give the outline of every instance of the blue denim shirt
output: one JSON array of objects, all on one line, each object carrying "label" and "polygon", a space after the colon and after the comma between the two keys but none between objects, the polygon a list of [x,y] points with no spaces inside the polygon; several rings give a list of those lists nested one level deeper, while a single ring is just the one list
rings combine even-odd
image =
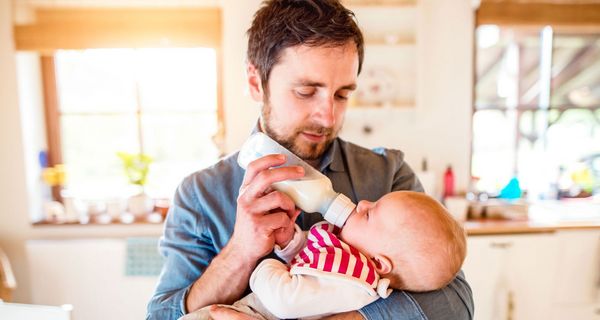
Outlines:
[{"label": "blue denim shirt", "polygon": [[[185,178],[176,191],[173,205],[169,212],[159,244],[160,253],[166,258],[155,292],[148,305],[147,319],[176,319],[185,313],[185,297],[192,284],[200,277],[211,261],[227,243],[233,232],[235,221],[238,194],[245,172],[237,163],[237,152],[221,160],[213,166],[195,173]],[[385,194],[395,190],[408,190],[423,191],[422,187],[414,173],[403,160],[403,153],[397,150],[383,149],[368,150],[337,138],[320,161],[320,171],[330,178],[335,190],[344,194],[356,203],[360,200],[375,201]],[[395,290],[391,296],[371,303],[358,311],[367,319],[473,319],[473,304],[471,290],[461,271],[448,286],[440,290],[426,293],[411,293]],[[320,214],[303,212],[295,222],[304,230],[308,230],[314,223],[324,220]],[[267,257],[277,258],[272,254]]]}]

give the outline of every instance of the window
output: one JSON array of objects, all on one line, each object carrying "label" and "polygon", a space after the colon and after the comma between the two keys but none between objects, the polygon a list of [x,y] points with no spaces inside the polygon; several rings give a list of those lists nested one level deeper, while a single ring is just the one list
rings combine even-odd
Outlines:
[{"label": "window", "polygon": [[[119,151],[135,155],[144,154],[152,158],[143,190],[153,199],[171,198],[177,186],[185,176],[214,162],[221,155],[224,133],[222,98],[222,13],[217,4],[204,6],[188,4],[153,4],[143,3],[115,6],[106,4],[70,3],[60,2],[51,4],[32,2],[16,8],[13,30],[14,43],[19,63],[21,107],[28,116],[23,118],[34,128],[45,127],[46,134],[33,130],[26,135],[30,141],[26,148],[31,185],[41,184],[40,192],[31,188],[32,199],[41,210],[32,213],[32,220],[86,222],[95,215],[99,223],[115,221],[127,222],[131,220],[126,211],[136,216],[135,221],[158,221],[155,214],[145,214],[153,203],[145,197],[130,197],[140,192],[141,186],[129,183],[140,179],[127,176]],[[61,207],[50,201],[61,200],[63,193],[70,198],[64,202],[66,214],[61,220]],[[155,208],[163,214],[167,201],[155,201]],[[40,150],[48,150],[47,157],[36,159]],[[44,183],[63,187],[52,187],[52,197]],[[42,77],[42,89],[37,86],[40,72]],[[66,168],[66,181],[62,173],[62,168]],[[54,169],[39,170],[43,167],[50,166]],[[38,114],[43,110],[44,118]]]},{"label": "window", "polygon": [[[56,132],[58,145],[49,145],[50,149],[58,149],[67,172],[67,182],[65,188],[71,196],[82,199],[99,199],[124,198],[140,191],[129,185],[117,152],[142,153],[152,157],[145,191],[154,198],[171,197],[177,185],[186,175],[209,165],[219,157],[219,151],[213,139],[219,132],[219,110],[217,100],[217,57],[215,48],[161,48],[157,49],[113,49],[57,50],[50,60],[45,57],[46,72],[53,72],[57,97],[56,111],[48,114],[57,118],[51,121],[59,124]],[[52,84],[45,89],[53,90]]]},{"label": "window", "polygon": [[[599,168],[589,164],[600,154],[600,33],[576,28],[569,30],[563,28],[502,26],[489,24],[478,26],[476,30],[476,81],[473,117],[472,176],[480,178],[479,188],[492,193],[498,192],[515,175],[521,181],[521,187],[534,198],[554,198],[561,174],[571,174],[584,170],[598,173]],[[600,177],[596,177],[595,188],[600,182]]]}]

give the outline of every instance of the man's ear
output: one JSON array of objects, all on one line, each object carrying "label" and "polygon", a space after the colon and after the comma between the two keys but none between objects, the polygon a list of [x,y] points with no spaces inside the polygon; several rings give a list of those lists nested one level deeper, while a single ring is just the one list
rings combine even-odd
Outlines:
[{"label": "man's ear", "polygon": [[377,254],[379,255],[375,255],[372,259],[375,265],[376,271],[381,275],[385,275],[391,272],[393,267],[390,259],[387,257],[383,255]]},{"label": "man's ear", "polygon": [[248,62],[246,72],[248,85],[250,94],[253,100],[260,103],[264,102],[263,97],[264,99],[264,93],[261,79],[259,71],[252,63]]}]

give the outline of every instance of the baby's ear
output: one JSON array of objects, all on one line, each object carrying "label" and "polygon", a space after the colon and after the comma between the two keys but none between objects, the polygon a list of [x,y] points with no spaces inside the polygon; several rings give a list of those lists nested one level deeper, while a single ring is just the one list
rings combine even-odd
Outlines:
[{"label": "baby's ear", "polygon": [[391,260],[387,257],[383,255],[377,255],[373,256],[372,259],[375,265],[376,271],[381,275],[385,275],[391,272],[392,270],[392,265]]}]

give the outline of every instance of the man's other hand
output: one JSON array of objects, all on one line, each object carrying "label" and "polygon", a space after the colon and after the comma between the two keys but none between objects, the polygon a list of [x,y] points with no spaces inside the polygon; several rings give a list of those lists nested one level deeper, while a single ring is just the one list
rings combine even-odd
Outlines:
[{"label": "man's other hand", "polygon": [[214,305],[212,305],[209,310],[211,318],[215,320],[254,320],[257,319],[253,317],[226,307],[221,307]]},{"label": "man's other hand", "polygon": [[[229,308],[212,305],[209,310],[211,318],[215,320],[253,320],[258,319],[251,316],[241,313]],[[356,311],[353,311],[329,316],[321,319],[326,320],[365,320],[360,313]]]}]

